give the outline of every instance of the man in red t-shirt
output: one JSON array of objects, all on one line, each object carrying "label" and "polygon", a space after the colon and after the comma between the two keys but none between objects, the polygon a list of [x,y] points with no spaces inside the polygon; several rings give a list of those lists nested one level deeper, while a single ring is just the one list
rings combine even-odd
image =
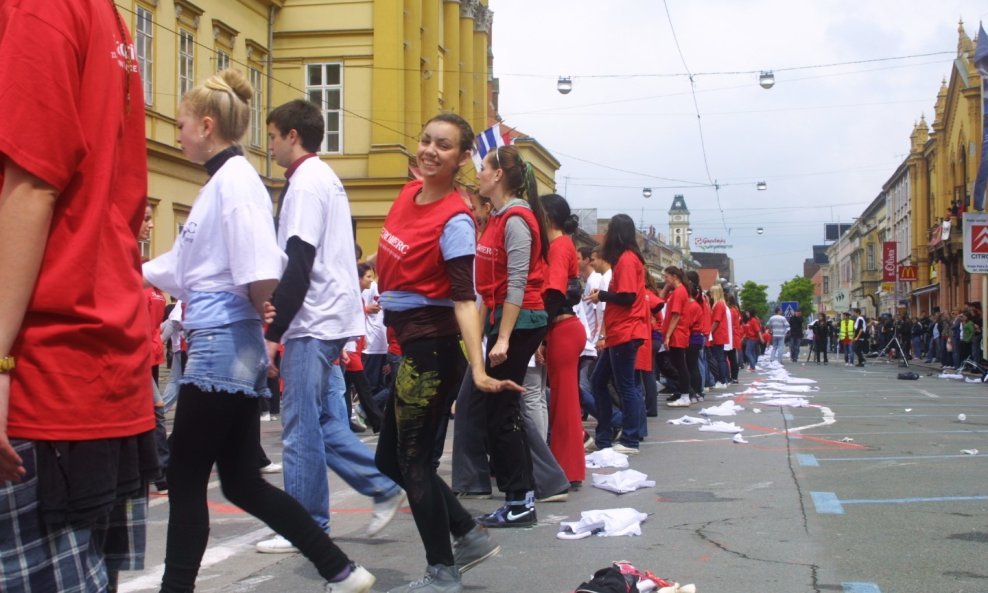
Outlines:
[{"label": "man in red t-shirt", "polygon": [[156,473],[146,305],[141,288],[137,234],[144,212],[147,177],[142,88],[131,40],[112,2],[92,1],[9,0],[0,5],[0,136],[0,312],[0,508],[7,509],[2,527],[19,535],[0,539],[0,569],[0,591],[106,590],[114,587],[117,570],[143,561],[143,523],[147,505],[147,480]]}]

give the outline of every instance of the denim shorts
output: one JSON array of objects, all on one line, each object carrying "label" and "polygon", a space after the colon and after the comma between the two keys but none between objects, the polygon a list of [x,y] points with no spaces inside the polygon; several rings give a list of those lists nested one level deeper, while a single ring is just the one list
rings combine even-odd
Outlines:
[{"label": "denim shorts", "polygon": [[218,327],[191,330],[188,334],[188,359],[180,384],[191,384],[205,391],[222,391],[232,393],[241,393],[251,396],[271,397],[267,386],[266,373],[268,362],[260,320],[242,320]]}]

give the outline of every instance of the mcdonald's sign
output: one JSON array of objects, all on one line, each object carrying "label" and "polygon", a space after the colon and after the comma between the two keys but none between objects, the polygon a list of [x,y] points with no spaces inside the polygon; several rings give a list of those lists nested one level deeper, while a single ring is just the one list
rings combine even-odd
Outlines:
[{"label": "mcdonald's sign", "polygon": [[905,282],[914,282],[918,280],[918,270],[916,265],[900,265],[898,272],[898,280]]}]

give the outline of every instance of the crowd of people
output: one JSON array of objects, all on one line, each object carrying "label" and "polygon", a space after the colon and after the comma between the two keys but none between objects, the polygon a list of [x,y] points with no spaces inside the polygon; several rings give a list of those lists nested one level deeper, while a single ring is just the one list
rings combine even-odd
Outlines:
[{"label": "crowd of people", "polygon": [[[268,145],[286,180],[275,210],[263,182],[241,150],[254,90],[239,71],[223,69],[182,96],[176,124],[182,152],[208,175],[171,250],[141,264],[137,245],[150,231],[142,90],[127,29],[111,2],[65,5],[26,0],[0,8],[0,106],[11,116],[0,130],[0,261],[0,504],[7,509],[0,544],[0,591],[115,592],[119,571],[142,568],[149,483],[170,497],[162,593],[193,592],[210,532],[206,487],[215,466],[225,498],[271,526],[277,536],[256,544],[263,553],[301,552],[314,565],[331,593],[369,592],[376,578],[335,544],[331,534],[329,468],[374,504],[367,535],[379,534],[407,501],[428,565],[422,577],[392,591],[404,593],[459,593],[465,572],[501,551],[490,530],[536,525],[538,504],[567,500],[586,480],[585,452],[602,448],[636,456],[660,405],[684,409],[735,383],[767,347],[780,364],[788,335],[791,360],[797,360],[805,331],[818,360],[839,347],[863,364],[869,341],[899,338],[901,353],[959,363],[958,357],[976,356],[980,314],[972,310],[887,324],[855,314],[833,323],[823,314],[804,327],[801,313],[787,320],[778,310],[764,322],[716,285],[704,291],[697,273],[667,266],[660,283],[647,271],[631,217],[613,216],[600,246],[575,248],[577,221],[564,196],[538,193],[532,167],[513,146],[497,147],[483,158],[474,192],[464,192],[456,179],[474,149],[474,132],[460,116],[444,112],[427,121],[416,146],[417,178],[401,188],[383,224],[379,242],[366,259],[353,241],[349,203],[341,179],[316,154],[325,130],[318,106],[300,99],[276,107],[266,117]],[[283,422],[283,464],[272,464],[259,443],[261,418]],[[462,499],[494,497],[494,485],[504,500],[478,517],[468,513]],[[453,414],[452,484],[437,471]],[[380,437],[375,451],[357,437],[350,419],[358,413]],[[159,391],[157,370],[170,350],[171,380]],[[175,406],[171,436],[165,439],[165,412]],[[262,475],[281,470],[283,490]],[[166,309],[165,294],[179,300]]]}]

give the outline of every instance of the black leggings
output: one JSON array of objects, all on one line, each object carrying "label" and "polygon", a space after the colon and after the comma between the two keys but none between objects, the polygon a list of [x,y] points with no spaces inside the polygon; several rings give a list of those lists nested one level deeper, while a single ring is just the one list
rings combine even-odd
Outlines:
[{"label": "black leggings", "polygon": [[739,367],[738,348],[733,348],[725,352],[730,366],[730,377],[731,381],[735,382],[738,380],[739,372]]},{"label": "black leggings", "polygon": [[686,356],[687,348],[670,347],[668,350],[668,359],[676,373],[676,378],[674,392],[677,395],[688,394],[690,391],[690,375],[687,365]]},{"label": "black leggings", "polygon": [[342,572],[350,561],[294,498],[267,482],[259,472],[262,455],[259,439],[259,399],[239,393],[205,391],[188,384],[180,387],[171,444],[171,459],[167,471],[170,510],[162,592],[192,592],[209,533],[209,514],[207,506],[207,485],[214,462],[217,467],[223,494],[231,502],[264,522],[295,545],[316,567],[320,575],[328,580]]},{"label": "black leggings", "polygon": [[[497,481],[498,488],[507,495],[508,500],[520,500],[529,491],[534,490],[533,468],[530,449],[526,439],[523,414],[521,409],[523,394],[513,391],[503,391],[486,395],[487,435],[491,469]],[[486,373],[494,379],[510,379],[519,385],[523,384],[529,361],[541,343],[547,331],[546,327],[530,329],[515,329],[510,336],[507,359],[501,364],[491,368],[489,357],[485,362]],[[489,337],[488,344],[493,345],[497,338]]]},{"label": "black leggings", "polygon": [[394,389],[386,404],[375,461],[378,468],[406,491],[410,508],[425,549],[428,564],[452,566],[454,562],[450,536],[461,537],[474,528],[475,522],[453,494],[450,488],[437,474],[433,459],[437,435],[448,420],[448,403],[458,390],[466,368],[465,359],[457,336],[416,340],[402,344],[403,356],[395,378]]},{"label": "black leggings", "polygon": [[346,400],[348,412],[352,413],[352,401],[350,393],[352,388],[357,393],[358,399],[366,417],[367,423],[371,428],[374,433],[379,433],[381,429],[382,419],[382,414],[376,403],[373,401],[371,388],[364,371],[345,371],[344,377],[346,392]]}]

